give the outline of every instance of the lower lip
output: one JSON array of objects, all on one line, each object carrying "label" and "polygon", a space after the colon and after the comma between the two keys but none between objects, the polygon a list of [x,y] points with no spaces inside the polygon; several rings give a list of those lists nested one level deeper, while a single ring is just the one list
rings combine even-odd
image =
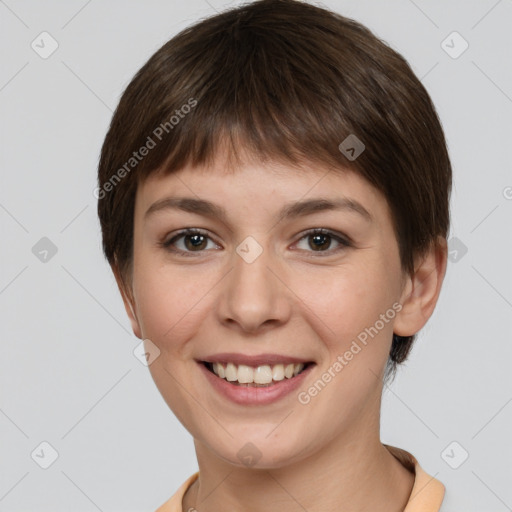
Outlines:
[{"label": "lower lip", "polygon": [[288,379],[286,378],[268,387],[255,387],[235,385],[211,372],[203,363],[198,363],[201,369],[212,386],[221,394],[235,403],[242,405],[263,405],[275,402],[291,393],[299,387],[315,365],[311,364],[298,375]]}]

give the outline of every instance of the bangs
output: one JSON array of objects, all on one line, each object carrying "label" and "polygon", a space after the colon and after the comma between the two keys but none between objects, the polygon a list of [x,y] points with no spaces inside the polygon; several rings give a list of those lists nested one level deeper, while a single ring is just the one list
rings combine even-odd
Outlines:
[{"label": "bangs", "polygon": [[[220,151],[230,156],[228,166],[232,170],[248,159],[263,162],[274,160],[298,165],[302,162],[315,162],[331,167],[356,167],[356,163],[348,160],[339,150],[340,143],[355,131],[350,117],[356,117],[370,107],[368,97],[356,76],[349,77],[342,70],[354,65],[350,62],[361,52],[344,48],[349,58],[340,60],[340,41],[333,38],[333,55],[317,58],[322,51],[309,41],[298,44],[291,28],[283,24],[276,33],[268,26],[260,27],[254,18],[245,24],[241,20],[226,32],[209,34],[210,43],[201,54],[187,59],[188,37],[198,37],[197,33],[186,31],[172,42],[181,49],[181,55],[175,57],[173,62],[149,62],[148,66],[157,67],[161,83],[153,85],[141,98],[151,112],[158,112],[159,117],[148,120],[141,132],[152,136],[156,145],[143,165],[139,167],[139,178],[143,179],[156,170],[167,173],[179,170],[185,166],[210,166]],[[357,137],[366,138],[360,120]]]}]

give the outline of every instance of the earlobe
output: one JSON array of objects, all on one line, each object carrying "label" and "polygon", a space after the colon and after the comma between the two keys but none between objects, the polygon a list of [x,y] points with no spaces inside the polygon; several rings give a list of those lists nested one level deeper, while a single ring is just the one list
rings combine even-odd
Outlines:
[{"label": "earlobe", "polygon": [[426,323],[433,313],[440,293],[446,270],[447,262],[447,242],[445,238],[440,236],[436,244],[432,244],[431,248],[419,259],[415,267],[414,274],[407,277],[400,301],[402,308],[395,318],[393,332],[400,336],[411,336],[417,333]]},{"label": "earlobe", "polygon": [[140,325],[136,314],[135,307],[135,303],[132,292],[128,285],[126,285],[117,266],[112,264],[112,270],[116,280],[119,290],[121,294],[125,309],[130,321],[134,334],[137,338],[142,339],[142,335]]}]

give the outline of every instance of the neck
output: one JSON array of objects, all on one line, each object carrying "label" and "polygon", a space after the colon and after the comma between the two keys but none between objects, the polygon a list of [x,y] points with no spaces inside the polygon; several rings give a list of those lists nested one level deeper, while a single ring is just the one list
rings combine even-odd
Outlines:
[{"label": "neck", "polygon": [[321,450],[292,464],[269,469],[258,469],[235,466],[219,458],[197,439],[195,443],[199,466],[199,477],[183,497],[183,512],[194,509],[200,512],[217,512],[221,510],[243,510],[247,512],[262,512],[279,507],[280,512],[295,512],[301,509],[311,512],[322,511],[351,512],[402,512],[407,504],[414,482],[414,477],[381,443],[379,437],[379,417],[375,423],[368,422],[363,430],[359,424],[352,435],[345,435],[325,444]]}]

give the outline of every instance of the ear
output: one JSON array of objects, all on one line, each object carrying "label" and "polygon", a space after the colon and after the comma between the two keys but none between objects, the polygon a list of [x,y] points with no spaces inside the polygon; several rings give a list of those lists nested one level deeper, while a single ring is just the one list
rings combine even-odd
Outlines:
[{"label": "ear", "polygon": [[393,329],[394,333],[400,336],[411,336],[419,331],[427,322],[433,312],[439,296],[447,265],[447,242],[445,238],[440,236],[427,252],[415,263],[415,271],[405,279],[400,301],[402,308],[396,316]]},{"label": "ear", "polygon": [[120,292],[122,297],[126,312],[130,320],[133,332],[137,338],[142,339],[140,324],[137,317],[136,312],[135,303],[132,291],[130,286],[125,283],[117,264],[113,264],[111,268],[113,272]]}]

